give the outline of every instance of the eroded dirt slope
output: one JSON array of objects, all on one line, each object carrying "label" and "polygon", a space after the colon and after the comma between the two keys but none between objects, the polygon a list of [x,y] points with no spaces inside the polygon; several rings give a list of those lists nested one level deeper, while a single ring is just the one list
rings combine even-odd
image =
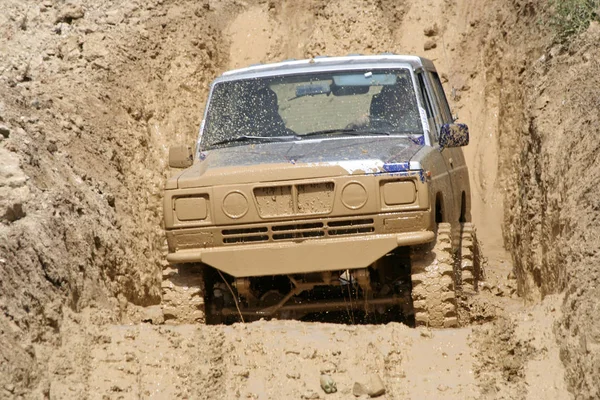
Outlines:
[{"label": "eroded dirt slope", "polygon": [[45,374],[46,345],[59,346],[65,308],[77,311],[90,306],[108,309],[117,319],[130,303],[143,305],[159,303],[163,238],[160,226],[160,193],[166,175],[165,158],[167,145],[179,140],[193,141],[209,79],[220,67],[219,38],[203,4],[172,3],[168,8],[156,2],[28,2],[3,0],[0,15],[0,160],[0,312],[1,341],[0,386],[8,385],[14,395],[37,384]]},{"label": "eroded dirt slope", "polygon": [[600,173],[598,131],[600,93],[598,89],[600,24],[595,20],[580,35],[571,37],[566,41],[553,40],[555,34],[550,25],[552,9],[543,1],[529,2],[517,1],[510,8],[498,9],[498,21],[483,28],[490,32],[501,31],[503,39],[491,40],[487,48],[490,70],[494,70],[504,85],[500,92],[500,146],[502,153],[500,168],[506,192],[505,237],[513,255],[520,293],[531,301],[566,289],[563,315],[556,327],[569,387],[582,398],[594,399],[600,397],[598,362],[600,355],[600,322],[598,318],[598,291],[600,234],[598,192]]}]

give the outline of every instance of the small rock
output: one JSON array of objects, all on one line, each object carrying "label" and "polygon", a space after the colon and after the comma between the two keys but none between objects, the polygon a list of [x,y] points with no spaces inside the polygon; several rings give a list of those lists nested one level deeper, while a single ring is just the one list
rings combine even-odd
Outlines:
[{"label": "small rock", "polygon": [[492,287],[486,282],[479,282],[480,290],[484,291],[488,291],[486,292],[490,293],[492,292]]},{"label": "small rock", "polygon": [[108,70],[110,69],[108,65],[105,61],[101,60],[94,60],[92,63],[92,67],[98,69]]},{"label": "small rock", "polygon": [[420,336],[426,338],[432,338],[433,334],[431,330],[432,329],[430,329],[426,327],[422,327],[420,331]]},{"label": "small rock", "polygon": [[84,121],[82,117],[78,115],[69,119],[74,124],[80,129],[83,129],[84,127]]},{"label": "small rock", "polygon": [[127,352],[125,356],[125,361],[127,362],[131,362],[135,360],[135,355],[132,353]]},{"label": "small rock", "polygon": [[436,48],[437,46],[436,42],[433,40],[428,40],[424,45],[424,50],[427,51]]},{"label": "small rock", "polygon": [[316,400],[321,398],[319,394],[311,390],[308,390],[308,391],[301,395],[301,399],[310,400]]},{"label": "small rock", "polygon": [[337,387],[335,382],[331,376],[329,375],[321,375],[320,380],[320,385],[323,390],[328,394],[337,392]]},{"label": "small rock", "polygon": [[85,13],[83,9],[80,5],[73,4],[68,4],[59,12],[55,21],[57,23],[64,22],[69,24],[73,21],[84,17]]},{"label": "small rock", "polygon": [[300,379],[301,375],[299,374],[301,373],[295,372],[291,373],[287,373],[286,376],[289,379]]},{"label": "small rock", "polygon": [[10,134],[10,129],[6,126],[4,125],[0,125],[0,136],[1,134],[4,138],[8,138]]},{"label": "small rock", "polygon": [[4,387],[8,392],[13,393],[14,393],[15,387],[15,385],[10,383],[8,385],[7,383]]},{"label": "small rock", "polygon": [[424,29],[424,35],[428,37],[436,36],[439,32],[439,28],[436,22],[434,25],[430,27]]},{"label": "small rock", "polygon": [[237,370],[235,373],[236,376],[248,379],[250,375],[250,371],[247,369],[242,369],[244,368]]},{"label": "small rock", "polygon": [[375,374],[371,374],[370,376],[369,383],[369,391],[368,393],[370,397],[378,397],[384,394],[386,391],[385,387],[382,380],[379,375]]},{"label": "small rock", "polygon": [[366,395],[368,395],[368,389],[364,384],[357,382],[355,382],[353,386],[352,392],[355,397],[360,397]]},{"label": "small rock", "polygon": [[142,322],[149,322],[156,325],[164,323],[164,316],[162,308],[158,305],[151,306],[143,308],[142,316],[141,318]]},{"label": "small rock", "polygon": [[11,206],[7,207],[6,210],[5,214],[2,219],[4,219],[8,221],[9,222],[14,222],[25,217],[26,216],[26,212],[24,211],[23,206],[21,203],[16,203]]},{"label": "small rock", "polygon": [[58,152],[58,147],[56,143],[52,142],[48,144],[47,149],[51,154],[54,154],[57,150]]},{"label": "small rock", "polygon": [[115,196],[112,194],[111,193],[107,193],[105,196],[105,198],[110,207],[115,207]]},{"label": "small rock", "polygon": [[366,395],[372,398],[381,396],[381,395],[385,394],[386,390],[382,380],[378,374],[370,374],[367,383],[355,382],[353,386],[352,392],[355,397],[360,397]]},{"label": "small rock", "polygon": [[323,375],[329,374],[337,372],[337,366],[335,363],[328,361],[320,368],[320,373]]},{"label": "small rock", "polygon": [[448,390],[449,388],[448,386],[444,384],[441,384],[437,386],[437,390],[441,392],[444,392]]},{"label": "small rock", "polygon": [[493,294],[496,296],[503,296],[505,292],[504,291],[501,287],[497,286],[495,288],[494,286]]},{"label": "small rock", "polygon": [[124,15],[121,10],[117,9],[113,10],[106,13],[106,23],[110,25],[116,25],[120,23],[124,20]]}]

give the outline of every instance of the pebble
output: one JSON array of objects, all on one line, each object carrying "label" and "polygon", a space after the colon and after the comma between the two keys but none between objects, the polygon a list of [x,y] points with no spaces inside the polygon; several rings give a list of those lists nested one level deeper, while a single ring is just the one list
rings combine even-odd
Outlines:
[{"label": "pebble", "polygon": [[424,50],[427,51],[436,48],[437,46],[436,42],[433,40],[428,40],[424,45]]},{"label": "pebble", "polygon": [[155,325],[164,323],[164,316],[163,311],[160,305],[153,305],[155,306],[144,307],[141,318],[142,322],[149,322]]},{"label": "pebble", "polygon": [[4,125],[0,125],[0,136],[1,134],[4,138],[8,138],[10,134],[10,129],[6,126]]},{"label": "pebble", "polygon": [[372,398],[382,396],[386,391],[384,384],[382,380],[378,374],[370,374],[368,378],[368,383],[355,382],[353,386],[352,392],[355,397],[359,397],[367,395]]},{"label": "pebble", "polygon": [[430,328],[425,327],[420,330],[420,336],[426,338],[432,338],[433,336],[433,334]]},{"label": "pebble", "polygon": [[317,393],[311,390],[308,390],[308,391],[301,395],[301,399],[310,400],[312,400],[321,399],[320,395]]},{"label": "pebble", "polygon": [[7,207],[6,210],[5,214],[2,218],[8,221],[9,222],[14,222],[25,217],[26,216],[26,212],[24,211],[23,206],[21,203],[16,203],[11,206]]},{"label": "pebble", "polygon": [[320,385],[324,392],[328,394],[337,392],[337,387],[335,382],[331,376],[329,375],[321,375],[320,380]]},{"label": "pebble", "polygon": [[369,387],[369,393],[368,393],[370,397],[377,397],[383,395],[386,391],[384,384],[382,380],[379,375],[375,374],[371,374],[370,376]]},{"label": "pebble", "polygon": [[433,26],[429,27],[424,29],[424,35],[428,37],[436,36],[439,32],[439,28],[436,22]]},{"label": "pebble", "polygon": [[355,382],[353,386],[352,392],[355,397],[360,397],[366,395],[368,395],[368,388],[363,384],[359,382]]},{"label": "pebble", "polygon": [[47,149],[51,154],[54,154],[57,150],[58,152],[58,147],[56,143],[52,142],[48,144]]},{"label": "pebble", "polygon": [[73,21],[84,17],[85,13],[83,9],[80,5],[71,4],[67,4],[58,14],[55,22],[57,23],[64,22],[69,24]]}]

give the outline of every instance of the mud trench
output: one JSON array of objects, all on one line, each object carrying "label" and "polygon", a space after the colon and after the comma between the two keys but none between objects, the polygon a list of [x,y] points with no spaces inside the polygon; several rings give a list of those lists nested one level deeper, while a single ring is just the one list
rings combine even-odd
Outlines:
[{"label": "mud trench", "polygon": [[[595,280],[598,242],[597,199],[593,196],[599,177],[595,143],[581,132],[596,132],[597,115],[581,110],[598,109],[598,93],[581,77],[598,80],[599,25],[592,23],[570,46],[553,43],[543,22],[550,12],[543,1],[478,1],[309,0],[293,1],[186,0],[41,2],[5,0],[0,3],[0,249],[0,398],[100,399],[177,398],[200,399],[352,399],[354,386],[380,380],[387,399],[543,399],[597,398],[598,315],[592,285],[580,276]],[[317,314],[306,320],[265,320],[227,325],[177,324],[161,308],[163,277],[174,272],[166,262],[161,210],[162,186],[171,173],[166,164],[168,146],[194,143],[211,79],[226,70],[256,63],[321,55],[376,54],[385,52],[420,55],[435,61],[454,113],[471,128],[471,143],[465,149],[471,180],[471,212],[484,257],[486,278],[477,294],[463,293],[459,299],[461,327],[443,330],[412,327],[410,319],[360,319],[360,313]],[[319,384],[324,374],[334,381],[338,391],[327,395]],[[589,183],[570,187],[579,168],[588,172]],[[574,168],[553,161],[566,153]],[[554,141],[551,136],[557,129],[565,138]]]}]

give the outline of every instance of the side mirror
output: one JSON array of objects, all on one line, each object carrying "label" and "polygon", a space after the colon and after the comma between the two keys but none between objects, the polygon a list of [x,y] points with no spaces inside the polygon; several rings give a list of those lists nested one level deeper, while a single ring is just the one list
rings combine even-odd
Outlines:
[{"label": "side mirror", "polygon": [[191,146],[181,145],[169,147],[169,166],[172,168],[187,168],[193,164],[193,155]]},{"label": "side mirror", "polygon": [[469,132],[467,124],[445,124],[440,128],[439,143],[441,148],[461,147],[468,145],[469,141]]}]

